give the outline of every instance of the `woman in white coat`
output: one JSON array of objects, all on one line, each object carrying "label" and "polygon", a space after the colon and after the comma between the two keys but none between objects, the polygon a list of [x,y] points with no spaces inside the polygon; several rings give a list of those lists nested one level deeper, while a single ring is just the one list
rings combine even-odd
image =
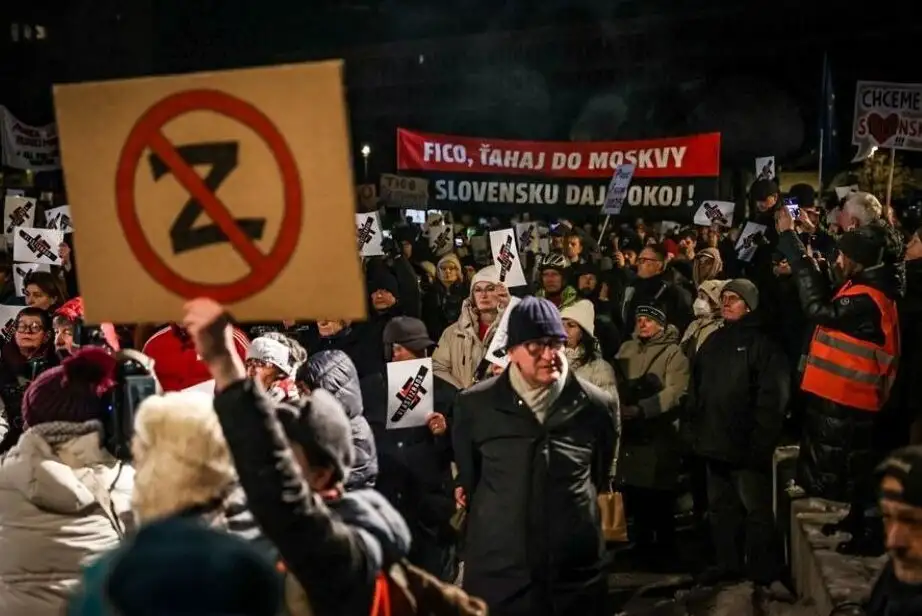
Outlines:
[{"label": "woman in white coat", "polygon": [[593,303],[588,300],[580,300],[560,311],[568,337],[564,352],[571,368],[577,376],[613,395],[617,395],[617,388],[615,372],[612,366],[602,358],[599,343],[594,336],[595,312]]},{"label": "woman in white coat", "polygon": [[130,515],[133,474],[131,467],[117,460],[103,448],[103,393],[112,387],[116,360],[103,349],[87,348],[38,376],[25,392],[22,405],[24,432],[17,444],[0,461],[0,613],[4,616],[59,616],[82,574],[81,565],[117,546],[124,535]]}]

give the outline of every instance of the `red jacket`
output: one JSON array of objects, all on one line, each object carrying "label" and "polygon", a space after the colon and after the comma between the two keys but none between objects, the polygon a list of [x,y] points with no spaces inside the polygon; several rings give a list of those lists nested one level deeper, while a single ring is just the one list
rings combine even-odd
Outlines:
[{"label": "red jacket", "polygon": [[[151,336],[143,347],[142,352],[155,361],[154,370],[164,392],[180,391],[207,381],[212,378],[205,364],[200,359],[191,340],[184,336],[181,329],[170,324]],[[241,358],[245,360],[249,340],[243,332],[234,328],[234,338],[236,349]]]}]

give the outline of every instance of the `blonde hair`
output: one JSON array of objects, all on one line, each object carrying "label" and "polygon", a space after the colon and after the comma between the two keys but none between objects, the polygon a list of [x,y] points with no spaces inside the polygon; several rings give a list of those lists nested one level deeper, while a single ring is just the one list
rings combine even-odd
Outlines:
[{"label": "blonde hair", "polygon": [[140,523],[175,514],[196,505],[201,505],[225,496],[237,479],[229,449],[214,410],[212,396],[197,392],[172,392],[162,395],[150,396],[142,402],[136,416],[132,444],[135,472],[135,481],[131,504]]}]

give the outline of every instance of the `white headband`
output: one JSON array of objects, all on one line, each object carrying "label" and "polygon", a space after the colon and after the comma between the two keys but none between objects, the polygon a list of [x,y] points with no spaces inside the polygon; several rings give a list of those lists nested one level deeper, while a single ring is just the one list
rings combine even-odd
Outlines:
[{"label": "white headband", "polygon": [[260,337],[253,340],[248,347],[246,359],[248,360],[253,359],[265,362],[273,365],[277,367],[287,375],[292,376],[295,368],[291,361],[291,354],[289,348],[284,344],[270,338]]}]

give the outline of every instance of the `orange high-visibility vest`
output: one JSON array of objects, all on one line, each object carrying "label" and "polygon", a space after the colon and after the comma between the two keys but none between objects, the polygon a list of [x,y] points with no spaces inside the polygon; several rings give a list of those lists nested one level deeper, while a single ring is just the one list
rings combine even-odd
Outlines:
[{"label": "orange high-visibility vest", "polygon": [[881,410],[888,398],[896,373],[900,350],[899,326],[896,302],[880,291],[870,286],[848,282],[836,294],[834,301],[848,296],[868,295],[878,307],[881,317],[880,327],[884,335],[884,344],[880,345],[855,338],[835,329],[823,326],[816,327],[808,352],[801,388],[804,391],[842,405],[873,412]]}]

